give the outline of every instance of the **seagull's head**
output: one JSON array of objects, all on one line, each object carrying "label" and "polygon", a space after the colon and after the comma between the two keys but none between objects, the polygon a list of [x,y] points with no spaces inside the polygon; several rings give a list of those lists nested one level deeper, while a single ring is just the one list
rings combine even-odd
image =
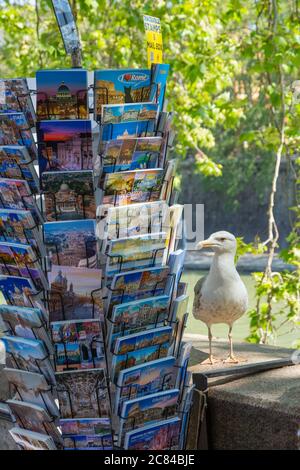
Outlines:
[{"label": "seagull's head", "polygon": [[220,254],[225,253],[230,253],[235,255],[237,246],[237,242],[234,235],[226,231],[219,231],[211,234],[209,238],[198,243],[196,247],[197,249],[210,248],[216,253]]}]

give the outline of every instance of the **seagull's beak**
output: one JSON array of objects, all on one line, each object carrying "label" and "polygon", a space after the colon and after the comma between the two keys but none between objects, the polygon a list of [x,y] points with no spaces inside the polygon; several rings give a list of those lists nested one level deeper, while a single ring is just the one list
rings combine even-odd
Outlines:
[{"label": "seagull's beak", "polygon": [[206,240],[201,241],[196,245],[196,249],[198,249],[200,250],[204,248],[212,248],[216,246],[216,242],[214,240],[208,239]]}]

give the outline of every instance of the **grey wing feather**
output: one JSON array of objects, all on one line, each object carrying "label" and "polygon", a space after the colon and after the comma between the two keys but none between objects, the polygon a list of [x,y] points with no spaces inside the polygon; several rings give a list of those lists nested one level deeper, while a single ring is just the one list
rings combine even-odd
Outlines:
[{"label": "grey wing feather", "polygon": [[201,302],[201,293],[202,287],[207,277],[208,276],[203,276],[205,277],[200,278],[195,285],[194,290],[194,294],[193,311],[199,309]]}]

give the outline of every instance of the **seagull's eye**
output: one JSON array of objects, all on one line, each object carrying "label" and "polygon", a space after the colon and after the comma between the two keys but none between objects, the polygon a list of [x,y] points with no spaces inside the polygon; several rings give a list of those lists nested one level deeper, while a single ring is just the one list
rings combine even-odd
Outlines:
[{"label": "seagull's eye", "polygon": [[218,241],[223,242],[227,239],[225,238],[218,238]]}]

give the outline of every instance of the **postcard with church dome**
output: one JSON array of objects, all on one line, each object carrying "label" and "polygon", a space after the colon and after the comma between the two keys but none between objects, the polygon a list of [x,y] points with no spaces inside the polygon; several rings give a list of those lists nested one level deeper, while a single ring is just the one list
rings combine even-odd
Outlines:
[{"label": "postcard with church dome", "polygon": [[44,240],[48,256],[52,264],[57,265],[80,267],[97,268],[98,260],[97,252],[96,229],[96,220],[84,219],[83,220],[51,222],[45,223],[43,227],[44,233]]},{"label": "postcard with church dome", "polygon": [[92,129],[90,120],[76,120],[62,121],[56,120],[54,121],[43,121],[37,122],[38,150],[38,157],[40,174],[46,171],[83,170],[92,170],[94,166],[92,143]]},{"label": "postcard with church dome", "polygon": [[45,214],[47,221],[60,221],[84,219],[94,219],[96,216],[96,204],[94,192],[94,187],[93,172],[89,170],[85,171],[72,171],[44,172],[41,177],[42,187],[44,192]]},{"label": "postcard with church dome", "polygon": [[37,96],[37,120],[74,119],[87,119],[89,115],[88,100],[88,92],[87,71],[80,69],[68,69],[64,70],[41,70],[36,72]]},{"label": "postcard with church dome", "polygon": [[102,319],[103,311],[103,303],[101,285],[102,270],[97,269],[93,269],[62,266],[52,266],[51,270],[48,274],[48,279],[50,287],[49,300],[49,309],[50,321],[76,320],[87,319]]}]

